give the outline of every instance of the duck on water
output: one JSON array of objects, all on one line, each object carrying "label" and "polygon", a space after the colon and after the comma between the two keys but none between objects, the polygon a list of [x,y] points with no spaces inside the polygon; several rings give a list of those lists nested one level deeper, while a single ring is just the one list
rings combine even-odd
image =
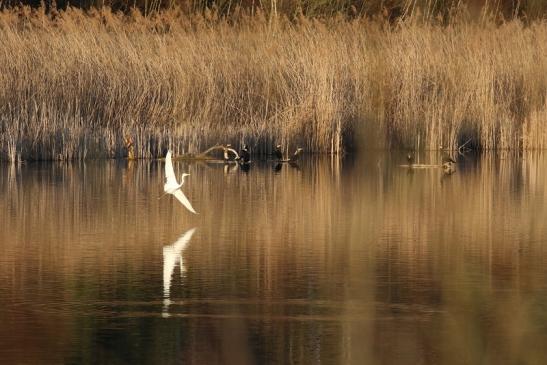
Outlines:
[{"label": "duck on water", "polygon": [[407,161],[409,166],[412,166],[414,163],[414,158],[413,154],[409,152],[407,155]]},{"label": "duck on water", "polygon": [[295,162],[299,160],[303,152],[303,148],[299,147],[298,147],[294,153],[290,158],[284,159],[283,156],[282,149],[282,145],[276,145],[274,149],[273,155],[276,161],[280,163],[285,162]]},{"label": "duck on water", "polygon": [[282,146],[283,145],[279,144],[275,147],[273,154],[273,155],[276,160],[283,160]]},{"label": "duck on water", "polygon": [[240,160],[239,158],[240,164],[246,164],[250,163],[250,153],[247,145],[244,145],[239,154]]}]

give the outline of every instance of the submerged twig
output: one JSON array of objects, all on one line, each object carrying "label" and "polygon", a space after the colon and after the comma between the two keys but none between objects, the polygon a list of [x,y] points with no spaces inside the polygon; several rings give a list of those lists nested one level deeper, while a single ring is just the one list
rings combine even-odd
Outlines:
[{"label": "submerged twig", "polygon": [[459,146],[457,150],[460,155],[463,155],[464,154],[463,150],[466,145],[471,141],[471,138],[469,138],[465,143],[460,146]]}]

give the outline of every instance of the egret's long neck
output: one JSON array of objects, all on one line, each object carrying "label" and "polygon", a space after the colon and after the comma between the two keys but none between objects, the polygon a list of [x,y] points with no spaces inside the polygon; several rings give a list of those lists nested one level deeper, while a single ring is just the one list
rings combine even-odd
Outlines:
[{"label": "egret's long neck", "polygon": [[183,173],[181,176],[181,180],[180,185],[182,186],[184,184],[185,176]]}]

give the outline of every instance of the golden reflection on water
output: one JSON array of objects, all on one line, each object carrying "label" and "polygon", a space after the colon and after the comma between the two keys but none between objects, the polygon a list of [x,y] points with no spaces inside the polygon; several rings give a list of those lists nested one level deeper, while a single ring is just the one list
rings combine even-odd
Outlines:
[{"label": "golden reflection on water", "polygon": [[[547,243],[547,158],[542,154],[506,154],[461,158],[456,173],[447,176],[439,169],[410,170],[399,167],[405,154],[368,154],[359,159],[307,159],[296,166],[256,163],[246,172],[233,165],[176,163],[175,169],[192,173],[182,189],[200,214],[195,217],[170,196],[162,197],[163,162],[104,162],[0,165],[0,356],[8,363],[106,362],[111,363],[168,363],[182,361],[193,363],[417,363],[543,363],[547,358]],[[419,156],[421,163],[434,162],[437,156],[433,153]]]}]

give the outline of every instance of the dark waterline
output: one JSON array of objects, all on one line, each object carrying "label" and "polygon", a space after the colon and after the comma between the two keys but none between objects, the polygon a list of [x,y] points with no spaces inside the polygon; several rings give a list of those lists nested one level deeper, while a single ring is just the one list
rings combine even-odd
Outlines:
[{"label": "dark waterline", "polygon": [[[175,162],[176,173],[191,172],[183,189],[200,215],[192,215],[170,196],[162,197],[163,169],[162,161],[4,164],[0,167],[0,357],[5,364],[107,363],[112,364],[199,364],[294,363],[383,364],[545,363],[547,356],[547,161],[545,154],[460,156],[455,174],[445,176],[440,169],[407,170],[404,152],[390,154],[372,153],[353,159],[305,159],[297,166],[258,162],[245,172],[233,165]],[[439,156],[434,152],[417,156],[418,163],[438,163]]]}]

